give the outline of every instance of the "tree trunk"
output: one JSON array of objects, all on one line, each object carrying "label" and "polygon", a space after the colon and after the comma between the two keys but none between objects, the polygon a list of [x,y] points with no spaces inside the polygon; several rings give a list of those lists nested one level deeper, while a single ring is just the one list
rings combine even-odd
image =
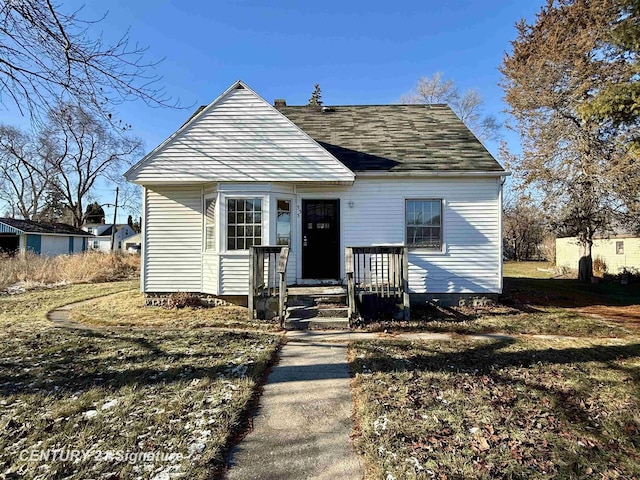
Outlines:
[{"label": "tree trunk", "polygon": [[578,277],[581,282],[590,282],[593,274],[592,249],[593,241],[590,239],[583,244],[583,255],[579,261]]},{"label": "tree trunk", "polygon": [[76,204],[76,206],[72,209],[73,219],[73,226],[77,228],[81,228],[83,223],[83,215],[82,208],[80,204]]}]

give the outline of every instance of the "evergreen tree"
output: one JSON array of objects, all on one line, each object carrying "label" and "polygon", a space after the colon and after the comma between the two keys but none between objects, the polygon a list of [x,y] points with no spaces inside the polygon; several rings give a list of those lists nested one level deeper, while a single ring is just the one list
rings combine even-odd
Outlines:
[{"label": "evergreen tree", "polygon": [[40,213],[34,219],[39,221],[53,223],[67,223],[69,220],[69,213],[64,202],[64,198],[60,192],[58,185],[54,182],[52,182],[45,191],[44,198],[43,207]]},{"label": "evergreen tree", "polygon": [[85,223],[101,223],[105,217],[105,213],[103,209],[97,202],[93,202],[87,206],[85,213]]},{"label": "evergreen tree", "polygon": [[322,99],[322,95],[320,86],[316,83],[314,86],[314,89],[308,102],[308,106],[314,106],[318,107],[322,106],[323,102]]},{"label": "evergreen tree", "polygon": [[129,215],[127,220],[127,224],[133,229],[133,219],[131,215]]}]

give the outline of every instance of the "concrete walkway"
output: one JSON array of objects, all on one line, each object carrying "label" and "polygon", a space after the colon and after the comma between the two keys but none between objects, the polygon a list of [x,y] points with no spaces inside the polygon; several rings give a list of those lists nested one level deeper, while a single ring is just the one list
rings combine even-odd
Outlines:
[{"label": "concrete walkway", "polygon": [[347,345],[330,343],[297,342],[293,340],[286,344],[281,351],[280,360],[269,376],[260,401],[260,408],[253,420],[253,429],[232,452],[227,475],[227,480],[267,479],[290,480],[313,479],[362,479],[364,474],[362,466],[350,440],[352,407],[349,366],[346,359]]}]

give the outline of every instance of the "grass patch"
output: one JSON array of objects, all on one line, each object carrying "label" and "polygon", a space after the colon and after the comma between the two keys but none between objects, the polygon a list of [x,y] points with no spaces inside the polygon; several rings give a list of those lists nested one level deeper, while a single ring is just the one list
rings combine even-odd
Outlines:
[{"label": "grass patch", "polygon": [[404,479],[415,478],[637,478],[640,474],[640,344],[599,340],[549,341],[530,340],[479,342],[464,341],[417,343],[362,342],[353,345],[350,352],[355,379],[353,384],[359,430],[358,446],[365,458],[368,478]]},{"label": "grass patch", "polygon": [[640,327],[640,289],[634,286],[610,282],[595,284],[585,284],[573,279],[556,278],[553,270],[546,262],[506,262],[504,266],[504,292],[496,306],[477,308],[462,307],[448,308],[432,305],[411,308],[412,321],[406,322],[387,321],[374,323],[364,327],[371,331],[426,331],[462,334],[482,334],[493,333],[572,336],[577,337],[620,338],[638,335]]},{"label": "grass patch", "polygon": [[604,281],[596,284],[580,282],[576,279],[568,278],[557,278],[553,272],[539,272],[538,267],[543,268],[546,264],[539,262],[510,262],[504,264],[504,295],[507,301],[559,307],[582,307],[596,305],[635,305],[640,304],[640,289],[634,284],[623,285],[614,281]]},{"label": "grass patch", "polygon": [[0,290],[17,283],[21,283],[25,287],[29,289],[35,286],[51,284],[71,284],[105,282],[129,279],[139,276],[140,266],[140,255],[107,254],[99,252],[88,251],[81,253],[49,257],[31,253],[10,257],[0,255]]},{"label": "grass patch", "polygon": [[4,328],[13,327],[30,329],[33,325],[46,322],[45,314],[51,310],[72,303],[110,294],[138,288],[139,281],[135,280],[130,281],[72,285],[32,290],[19,294],[14,295],[0,294],[0,324]]},{"label": "grass patch", "polygon": [[417,309],[413,312],[416,317],[415,325],[421,325],[424,330],[425,324],[429,331],[463,334],[479,334],[496,333],[542,335],[554,335],[578,337],[625,338],[633,335],[632,331],[614,323],[582,313],[576,310],[548,307],[510,307],[502,305],[494,308],[478,309],[441,309],[433,308]]},{"label": "grass patch", "polygon": [[[43,318],[45,312],[60,305],[135,286],[133,281],[118,284],[80,285],[0,297],[0,472],[10,478],[213,478],[220,474],[229,441],[240,426],[259,380],[274,357],[281,337],[264,333],[222,332],[209,329],[81,330],[56,327]],[[39,460],[38,455],[54,449],[66,456]],[[76,461],[65,461],[74,449],[84,455]],[[130,461],[145,454],[148,461]]]},{"label": "grass patch", "polygon": [[509,261],[503,263],[503,276],[513,278],[533,278],[548,279],[556,276],[554,267],[549,262],[535,262],[531,261],[527,262],[519,262]]},{"label": "grass patch", "polygon": [[372,323],[366,326],[367,331],[412,332],[423,332],[452,333],[466,335],[499,333],[533,335],[555,335],[577,337],[626,338],[638,335],[635,331],[622,325],[572,309],[526,305],[510,306],[502,304],[494,307],[471,309],[473,308],[446,308],[431,306],[411,308],[412,321],[389,321]]},{"label": "grass patch", "polygon": [[70,311],[70,320],[98,326],[184,328],[217,327],[251,329],[266,331],[280,331],[279,322],[272,322],[261,320],[252,321],[248,319],[248,311],[245,307],[231,306],[223,306],[208,308],[183,308],[178,310],[159,307],[144,306],[144,295],[139,292],[128,291],[112,296],[95,300],[90,303],[78,306]]}]

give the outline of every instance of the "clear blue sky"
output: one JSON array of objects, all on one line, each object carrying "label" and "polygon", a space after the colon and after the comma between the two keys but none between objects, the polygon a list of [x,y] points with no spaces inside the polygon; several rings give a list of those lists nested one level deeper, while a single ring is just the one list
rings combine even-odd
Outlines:
[{"label": "clear blue sky", "polygon": [[[168,94],[188,105],[208,104],[237,79],[241,79],[268,101],[284,97],[290,105],[306,104],[315,83],[320,83],[325,104],[394,104],[417,83],[418,78],[440,71],[448,78],[455,80],[461,89],[477,88],[484,97],[487,111],[504,121],[498,66],[516,35],[514,24],[521,18],[532,20],[543,4],[543,0],[525,0],[376,1],[307,1],[281,0],[155,1],[114,0],[107,2],[87,2],[80,17],[94,20],[109,13],[97,26],[107,40],[117,38],[129,28],[132,41],[148,46],[148,59],[166,58],[158,67]],[[178,110],[151,108],[139,101],[120,106],[121,117],[133,126],[133,133],[144,140],[146,151],[150,150],[172,133],[189,117],[193,109]],[[75,9],[86,3],[77,0],[62,0],[62,9]],[[11,113],[3,112],[4,123],[23,123]],[[497,144],[489,144],[489,149],[497,156]],[[504,137],[513,143],[513,134]]]}]

